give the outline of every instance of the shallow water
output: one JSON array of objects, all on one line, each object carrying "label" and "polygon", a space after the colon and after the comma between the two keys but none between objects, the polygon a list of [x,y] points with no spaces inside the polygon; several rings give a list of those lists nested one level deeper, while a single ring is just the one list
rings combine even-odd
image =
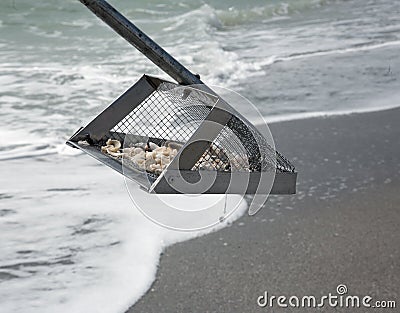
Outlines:
[{"label": "shallow water", "polygon": [[[167,231],[152,224],[135,209],[130,200],[121,177],[64,145],[65,140],[137,80],[144,73],[167,77],[151,63],[106,27],[76,0],[50,1],[7,0],[0,3],[0,164],[1,168],[0,191],[0,312],[88,312],[122,312],[145,292],[153,280],[160,253],[165,245],[199,235]],[[400,33],[400,2],[388,0],[320,1],[316,0],[232,1],[124,1],[110,1],[192,71],[200,74],[206,83],[230,88],[249,98],[268,121],[316,115],[380,109],[399,105]],[[234,219],[246,210],[243,205]]]}]

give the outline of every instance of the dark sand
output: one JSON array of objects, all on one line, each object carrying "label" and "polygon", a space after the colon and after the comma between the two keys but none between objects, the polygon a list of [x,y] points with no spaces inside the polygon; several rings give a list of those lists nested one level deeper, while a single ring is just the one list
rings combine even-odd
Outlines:
[{"label": "dark sand", "polygon": [[[298,171],[298,193],[293,196],[271,196],[263,209],[254,217],[245,216],[231,226],[215,233],[169,247],[162,256],[157,278],[151,289],[129,312],[311,312],[399,312],[400,300],[400,128],[400,109],[386,111],[325,118],[317,118],[272,124],[271,129],[277,145],[277,149],[294,162]],[[397,300],[397,309],[349,309],[331,308],[326,305],[322,310],[302,308],[275,309],[257,307],[256,298],[265,291],[275,295],[312,295],[319,296],[335,293],[337,284],[346,284],[350,295],[370,295],[376,300]]]}]

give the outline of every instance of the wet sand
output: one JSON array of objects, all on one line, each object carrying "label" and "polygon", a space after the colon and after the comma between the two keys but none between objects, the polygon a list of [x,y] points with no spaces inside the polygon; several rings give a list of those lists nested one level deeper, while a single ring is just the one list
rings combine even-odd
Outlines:
[{"label": "wet sand", "polygon": [[[299,173],[297,194],[293,196],[271,196],[261,211],[252,217],[246,215],[229,227],[215,233],[169,247],[162,255],[157,278],[149,292],[127,312],[272,312],[309,312],[318,309],[300,308],[262,308],[257,305],[257,298],[266,291],[274,295],[298,296],[311,295],[318,297],[331,293],[335,295],[337,285],[344,284],[348,287],[348,295],[369,295],[375,300],[396,300],[399,307],[400,265],[400,109],[377,112],[283,122],[270,125],[278,150],[293,161]],[[322,312],[344,312],[349,309],[332,308],[325,305]],[[398,309],[368,309],[374,312],[396,312]]]}]

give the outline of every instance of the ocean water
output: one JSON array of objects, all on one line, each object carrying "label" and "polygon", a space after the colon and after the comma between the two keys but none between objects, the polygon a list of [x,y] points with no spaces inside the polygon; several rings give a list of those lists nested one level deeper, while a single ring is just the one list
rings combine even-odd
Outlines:
[{"label": "ocean water", "polygon": [[[139,213],[130,200],[121,176],[63,144],[80,126],[84,125],[145,73],[168,78],[142,55],[114,33],[76,0],[5,0],[0,3],[0,200],[0,312],[123,312],[146,292],[154,279],[160,254],[165,246],[203,234],[170,231],[151,223]],[[204,82],[229,88],[240,93],[254,103],[268,122],[310,116],[385,109],[399,105],[400,41],[400,2],[391,0],[351,0],[347,1],[297,0],[200,1],[114,0],[113,4],[189,69],[200,74]],[[231,220],[237,219],[246,209],[244,202]]]}]

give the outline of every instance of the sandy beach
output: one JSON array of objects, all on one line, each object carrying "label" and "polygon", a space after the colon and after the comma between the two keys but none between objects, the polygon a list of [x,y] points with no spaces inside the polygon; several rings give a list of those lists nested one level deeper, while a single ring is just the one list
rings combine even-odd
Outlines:
[{"label": "sandy beach", "polygon": [[[400,108],[385,111],[283,122],[270,125],[278,150],[293,161],[298,171],[298,193],[294,196],[271,196],[261,211],[255,216],[244,216],[230,227],[203,237],[171,246],[163,253],[156,280],[147,294],[127,312],[271,312],[271,308],[262,308],[257,305],[257,298],[267,291],[273,295],[300,296],[309,295],[320,296],[335,292],[338,284],[345,284],[350,295],[369,295],[375,300],[399,300],[400,272],[400,227],[400,194],[399,129]],[[311,312],[306,308],[274,308],[273,311],[292,312]],[[339,308],[324,307],[323,312],[347,311]],[[382,312],[396,312],[397,309],[382,309]]]}]

